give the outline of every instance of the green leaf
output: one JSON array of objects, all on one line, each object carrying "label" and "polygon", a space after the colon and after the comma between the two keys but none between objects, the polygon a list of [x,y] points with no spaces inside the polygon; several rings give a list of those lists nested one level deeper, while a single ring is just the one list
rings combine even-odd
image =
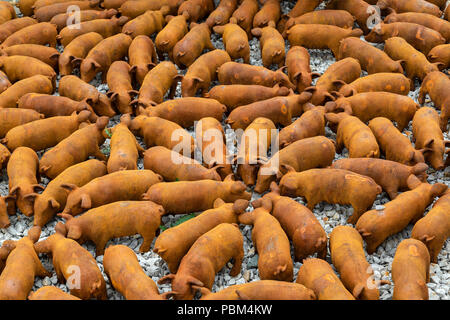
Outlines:
[{"label": "green leaf", "polygon": [[173,223],[172,227],[176,226],[182,223],[195,217],[195,214],[190,214],[186,216],[184,216],[175,222]]},{"label": "green leaf", "polygon": [[110,139],[112,136],[112,135],[111,131],[107,128],[106,127],[105,132],[108,136]]},{"label": "green leaf", "polygon": [[173,223],[169,226],[160,225],[160,229],[163,231],[164,231],[172,227],[174,227],[182,223],[195,217],[197,216],[194,214],[190,214],[185,216],[184,216],[179,219]]}]

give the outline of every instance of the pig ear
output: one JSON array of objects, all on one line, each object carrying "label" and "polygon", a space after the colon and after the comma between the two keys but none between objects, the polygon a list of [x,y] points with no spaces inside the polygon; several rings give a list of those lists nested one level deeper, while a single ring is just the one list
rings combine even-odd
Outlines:
[{"label": "pig ear", "polygon": [[215,171],[217,173],[218,170],[225,168],[225,165],[216,165],[216,161],[215,161],[211,163],[210,162],[209,168],[210,166],[210,170]]},{"label": "pig ear", "polygon": [[253,28],[251,31],[252,35],[256,37],[260,37],[262,34],[262,29],[260,28]]},{"label": "pig ear", "polygon": [[54,198],[50,198],[48,201],[50,207],[56,210],[58,210],[60,207],[60,205]]},{"label": "pig ear", "polygon": [[82,60],[81,58],[77,58],[73,57],[73,59],[71,61],[72,66],[75,67],[79,67],[81,64]]},{"label": "pig ear", "polygon": [[133,98],[134,96],[134,98],[138,96],[139,95],[139,91],[135,90],[128,90],[127,92],[130,96],[131,97]]},{"label": "pig ear", "polygon": [[221,25],[218,25],[213,27],[213,31],[218,34],[223,34],[225,27]]},{"label": "pig ear", "polygon": [[284,70],[287,70],[287,66],[285,65],[281,67],[277,70],[275,71],[278,72],[283,73],[284,75]]},{"label": "pig ear", "polygon": [[193,77],[191,78],[194,82],[203,83],[204,81],[204,80],[198,77]]},{"label": "pig ear", "polygon": [[345,84],[347,83],[342,80],[334,80],[332,83],[336,88],[338,91],[342,86],[347,85]]},{"label": "pig ear", "polygon": [[431,241],[435,239],[435,235],[432,236],[428,235],[424,235],[419,239],[423,242],[426,243]]},{"label": "pig ear", "polygon": [[302,71],[297,71],[299,72],[294,73],[292,76],[294,80],[294,84],[297,84],[299,82],[299,78],[303,77],[302,76]]},{"label": "pig ear", "polygon": [[296,171],[292,166],[285,164],[281,164],[280,167],[280,172],[281,170],[284,174],[292,172],[296,172]]},{"label": "pig ear", "polygon": [[182,80],[184,76],[182,74],[178,74],[173,77],[173,81],[178,82]]},{"label": "pig ear", "polygon": [[55,53],[51,54],[49,58],[54,60],[58,60],[58,59],[60,55],[58,51],[57,53]]},{"label": "pig ear", "polygon": [[196,278],[192,276],[188,276],[187,279],[187,283],[192,286],[193,285],[199,287],[203,287],[205,286],[203,282]]},{"label": "pig ear", "polygon": [[211,292],[208,288],[204,287],[200,287],[195,285],[192,285],[192,287],[195,291],[200,292],[202,297],[206,297],[206,296],[211,294]]},{"label": "pig ear", "polygon": [[137,65],[134,65],[130,67],[129,72],[131,74],[135,74],[137,70]]},{"label": "pig ear", "polygon": [[61,184],[60,187],[67,191],[68,193],[78,188],[79,187],[74,184],[66,183],[65,184]]},{"label": "pig ear", "polygon": [[[395,16],[396,14],[396,13],[395,9],[388,7],[384,9],[387,11],[387,15],[386,18],[388,18],[390,16]],[[384,3],[384,1],[379,1],[380,3]],[[394,22],[397,20],[392,20],[394,21],[390,21],[390,22]]]},{"label": "pig ear", "polygon": [[106,94],[107,96],[111,101],[112,102],[116,102],[116,101],[118,97],[118,93],[112,91],[108,91]]},{"label": "pig ear", "polygon": [[317,88],[313,86],[311,86],[306,88],[305,87],[304,92],[308,92],[313,93],[317,91]]},{"label": "pig ear", "polygon": [[172,282],[175,277],[175,274],[170,274],[165,276],[164,276],[157,281],[158,284],[163,284],[168,282]]},{"label": "pig ear", "polygon": [[431,138],[427,140],[426,141],[424,144],[424,149],[431,149],[434,142],[434,139],[431,139]]},{"label": "pig ear", "polygon": [[161,294],[161,296],[163,300],[167,300],[171,298],[172,297],[176,296],[179,293],[175,291],[169,291],[171,292],[166,292]]},{"label": "pig ear", "polygon": [[270,27],[275,28],[276,28],[276,26],[275,21],[271,20],[272,21],[269,21],[267,25]]},{"label": "pig ear", "polygon": [[439,70],[443,70],[445,68],[445,64],[441,62],[436,62],[431,64],[437,65],[436,66]]},{"label": "pig ear", "polygon": [[26,195],[25,194],[24,199],[26,200],[33,201],[33,203],[38,195],[37,193],[31,193]]},{"label": "pig ear", "polygon": [[17,192],[20,190],[20,186],[16,186],[11,189],[9,194],[15,196],[16,196]]},{"label": "pig ear", "polygon": [[224,202],[221,198],[217,198],[214,202],[213,204],[213,208],[217,208],[223,205],[224,203],[225,205],[225,200]]},{"label": "pig ear", "polygon": [[116,20],[116,23],[120,26],[124,25],[129,19],[129,17],[123,16],[118,17],[120,18],[115,17],[114,16],[112,20]]},{"label": "pig ear", "polygon": [[91,68],[95,70],[101,67],[99,63],[95,61],[92,61],[91,64]]},{"label": "pig ear", "polygon": [[82,194],[81,197],[81,208],[84,209],[90,209],[92,206],[91,199],[89,195],[87,194]]},{"label": "pig ear", "polygon": [[227,175],[223,181],[225,182],[230,181],[235,181],[235,178],[233,173],[229,173],[231,174]]},{"label": "pig ear", "polygon": [[74,239],[72,240],[76,240],[80,239],[82,234],[81,229],[79,226],[80,225],[74,225],[68,230],[67,234],[67,238]]}]

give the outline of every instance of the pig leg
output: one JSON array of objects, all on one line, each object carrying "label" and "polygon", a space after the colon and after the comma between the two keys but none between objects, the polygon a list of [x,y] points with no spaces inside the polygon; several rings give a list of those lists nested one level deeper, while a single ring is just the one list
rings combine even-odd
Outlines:
[{"label": "pig leg", "polygon": [[352,205],[353,209],[353,213],[347,220],[347,222],[352,224],[356,224],[356,223],[361,215],[365,212],[367,208],[365,209],[363,209],[357,205]]},{"label": "pig leg", "polygon": [[344,146],[343,142],[342,137],[341,135],[337,135],[336,140],[336,153],[340,154],[341,153]]},{"label": "pig leg", "polygon": [[250,54],[246,54],[244,58],[243,56],[244,63],[246,64],[250,64]]},{"label": "pig leg", "polygon": [[375,200],[375,198],[367,200],[365,200],[355,199],[351,204],[353,208],[353,214],[347,219],[348,223],[350,223],[355,224],[361,215],[367,211],[368,209],[372,207],[373,203]]},{"label": "pig leg", "polygon": [[160,61],[164,61],[165,57],[164,58],[164,53],[162,51],[158,50],[157,51],[157,55]]},{"label": "pig leg", "polygon": [[210,50],[214,50],[216,49],[212,43],[210,38],[208,38],[206,42],[206,43],[205,47]]},{"label": "pig leg", "polygon": [[418,100],[420,104],[424,104],[425,100],[425,98],[428,93],[426,89],[426,86],[422,85],[419,91],[419,93]]},{"label": "pig leg", "polygon": [[65,278],[62,272],[61,271],[61,270],[59,265],[55,263],[53,263],[56,275],[57,275],[57,279],[59,283],[64,284],[66,283]]},{"label": "pig leg", "polygon": [[205,96],[208,92],[209,91],[209,87],[205,85],[201,85],[200,90],[201,96],[204,97],[205,97]]},{"label": "pig leg", "polygon": [[370,243],[372,244],[367,244],[366,249],[367,253],[370,254],[374,253],[376,250],[379,244],[380,243]]},{"label": "pig leg", "polygon": [[388,187],[387,186],[385,191],[388,193],[390,199],[392,200],[396,198],[398,194],[398,186],[396,185],[392,185]]},{"label": "pig leg", "polygon": [[241,248],[236,256],[234,256],[234,264],[231,270],[230,271],[230,276],[236,276],[240,273],[242,262],[244,255],[243,249]]},{"label": "pig leg", "polygon": [[51,273],[44,268],[39,259],[37,259],[36,264],[36,275],[40,277],[46,277],[46,276],[50,277],[51,275]]},{"label": "pig leg", "polygon": [[[327,251],[327,246],[326,244],[320,252],[319,251],[317,256],[320,260],[321,259],[325,260],[326,259]],[[320,241],[320,240],[321,239],[317,240]],[[326,238],[325,241],[327,241]]]},{"label": "pig leg", "polygon": [[49,46],[55,48],[56,48],[56,43],[57,45],[56,40],[57,39],[53,39],[49,42]]},{"label": "pig leg", "polygon": [[155,236],[155,233],[151,234],[148,235],[144,236],[143,237],[143,241],[139,249],[140,252],[146,252],[150,250],[150,247],[153,240]]},{"label": "pig leg", "polygon": [[295,248],[293,248],[297,250],[294,250],[294,255],[295,261],[302,261],[303,256],[303,252]]},{"label": "pig leg", "polygon": [[409,124],[403,121],[399,122],[401,121],[397,122],[398,129],[401,133],[404,129],[404,128]]},{"label": "pig leg", "polygon": [[96,247],[96,256],[99,256],[104,254],[104,250],[108,241],[108,239],[101,239],[95,243]]},{"label": "pig leg", "polygon": [[15,199],[11,197],[6,197],[7,209],[7,213],[8,215],[12,215],[16,214],[16,208]]},{"label": "pig leg", "polygon": [[283,68],[285,64],[284,61],[282,61],[278,63],[277,66],[277,70],[282,68],[282,66]]},{"label": "pig leg", "polygon": [[106,161],[107,160],[105,155],[102,153],[98,147],[98,145],[94,153],[94,157],[102,161]]},{"label": "pig leg", "polygon": [[423,212],[419,212],[415,217],[414,216],[410,223],[414,225],[415,225],[417,221],[421,219],[423,216]]},{"label": "pig leg", "polygon": [[319,201],[316,200],[311,198],[312,197],[305,196],[305,197],[307,201],[307,208],[311,210],[312,211]]},{"label": "pig leg", "polygon": [[102,71],[102,75],[101,78],[102,84],[105,83],[106,83],[107,78],[106,80],[107,71]]}]

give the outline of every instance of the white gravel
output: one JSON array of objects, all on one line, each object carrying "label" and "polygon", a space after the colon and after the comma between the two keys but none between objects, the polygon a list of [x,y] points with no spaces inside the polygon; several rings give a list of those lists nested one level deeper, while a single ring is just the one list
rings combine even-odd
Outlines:
[{"label": "white gravel", "polygon": [[[251,226],[240,225],[244,239],[244,251],[245,255],[240,274],[235,277],[229,276],[230,263],[216,275],[213,291],[217,291],[231,285],[259,280],[257,265],[258,257],[251,239]],[[450,300],[450,240],[447,240],[439,255],[437,264],[432,263],[430,271],[429,296],[431,300]],[[392,262],[397,246],[402,240],[411,237],[412,224],[405,229],[382,243],[374,254],[366,256],[375,273],[375,279],[392,280],[390,272]],[[156,254],[151,251],[139,254],[138,249],[142,241],[140,235],[111,240],[107,245],[118,244],[126,245],[134,250],[146,274],[156,281],[163,276],[169,273],[166,263]],[[352,210],[350,206],[335,205],[321,203],[314,208],[314,213],[329,236],[335,226],[347,224],[346,220]],[[32,226],[32,218],[28,218],[18,212],[15,216],[10,216],[11,226],[6,229],[0,229],[0,243],[7,239],[17,240],[26,235],[28,231]],[[330,50],[309,50],[311,55],[311,67],[313,72],[323,73],[335,60]],[[40,255],[41,260],[46,268],[52,272],[52,277],[36,278],[33,291],[45,285],[55,285],[68,293],[66,285],[58,283],[50,258],[45,255]],[[433,183],[441,182],[450,185],[449,173],[450,167],[438,172],[429,169],[428,182]],[[96,257],[96,261],[106,280],[108,298],[112,300],[124,299],[110,284],[103,270],[102,260],[103,256]],[[250,41],[251,55],[250,60],[253,65],[262,65],[260,53],[259,41],[255,38]],[[393,284],[380,286],[380,300],[392,300],[393,290]],[[56,217],[42,229],[41,240],[53,233],[56,222],[64,220]],[[5,169],[0,175],[0,196],[8,195],[8,180]],[[163,225],[169,226],[183,215],[169,215],[162,218]],[[373,206],[374,208],[387,202],[388,198],[384,192],[378,196]],[[107,84],[100,84],[100,77],[98,76],[93,82],[101,92],[108,92]],[[220,36],[213,34],[212,39],[215,47],[223,49],[223,44]],[[283,13],[287,13],[293,6],[292,2],[282,1]],[[161,293],[171,290],[170,284],[157,285]],[[95,246],[89,243],[82,245],[95,256]],[[417,101],[419,86],[417,82],[415,92],[410,92],[409,96]],[[114,116],[107,127],[112,127],[119,122],[119,116]],[[102,147],[104,154],[109,153],[109,138]],[[336,159],[348,157],[347,149],[336,155]],[[326,136],[335,140],[335,134],[327,127]],[[294,266],[294,280],[301,265],[299,261]],[[261,195],[253,193],[252,200],[259,198]],[[180,85],[178,85],[176,97],[180,97]],[[49,180],[43,179],[41,184],[46,185]],[[331,264],[329,251],[326,260]],[[303,199],[297,198],[298,202],[304,204]],[[428,101],[425,105],[433,106],[432,102]],[[229,152],[233,153],[236,151],[234,146]],[[412,132],[411,124],[406,130]],[[450,139],[448,131],[444,138]],[[138,165],[142,169],[142,158]],[[231,138],[232,134],[228,133],[226,138]],[[230,127],[224,124],[224,130]],[[194,134],[191,127],[189,133]],[[142,142],[138,137],[139,142],[144,146]],[[251,206],[246,210],[252,210]],[[286,41],[288,51],[289,45]],[[323,8],[323,4],[318,8]],[[42,156],[43,152],[38,155]]]}]

